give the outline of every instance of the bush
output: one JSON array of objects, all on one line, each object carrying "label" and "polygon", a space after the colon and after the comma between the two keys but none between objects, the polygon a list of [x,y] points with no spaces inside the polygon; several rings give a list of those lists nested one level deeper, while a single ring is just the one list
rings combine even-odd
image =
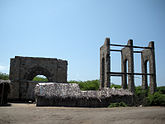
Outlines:
[{"label": "bush", "polygon": [[0,79],[5,80],[9,80],[9,75],[5,73],[1,73],[0,71]]},{"label": "bush", "polygon": [[[75,83],[79,84],[80,89],[83,90],[98,90],[99,89],[100,81],[99,80],[95,80],[81,81],[76,81],[72,80],[67,83]],[[122,86],[118,85],[112,83],[110,88],[114,87],[115,88],[122,88],[120,87]]]},{"label": "bush", "polygon": [[164,94],[165,94],[165,86],[160,86],[162,87],[158,87],[157,90],[159,93]]},{"label": "bush", "polygon": [[123,103],[125,102],[121,102],[119,103],[111,103],[108,107],[112,108],[113,107],[127,107],[127,104]]},{"label": "bush", "polygon": [[117,88],[121,88],[121,85],[117,85],[112,83],[110,87],[110,88],[114,88],[112,87]]},{"label": "bush", "polygon": [[136,106],[143,105],[144,105],[145,99],[148,95],[148,88],[147,90],[143,90],[141,86],[137,86],[136,88],[135,86],[135,101],[134,102]]},{"label": "bush", "polygon": [[44,82],[48,82],[48,79],[46,78],[35,76],[37,77],[34,77],[32,81],[39,81]]},{"label": "bush", "polygon": [[81,90],[98,90],[99,88],[99,80],[93,80],[89,81],[83,81],[85,82],[81,81],[69,81],[69,83],[77,83],[79,86]]},{"label": "bush", "polygon": [[165,106],[165,94],[160,94],[159,92],[155,92],[152,96],[151,93],[147,98],[146,96],[146,101],[145,105],[150,106]]},{"label": "bush", "polygon": [[137,86],[136,88],[135,86],[135,95],[138,97],[146,97],[148,93],[148,88],[147,90],[143,90],[141,86]]}]

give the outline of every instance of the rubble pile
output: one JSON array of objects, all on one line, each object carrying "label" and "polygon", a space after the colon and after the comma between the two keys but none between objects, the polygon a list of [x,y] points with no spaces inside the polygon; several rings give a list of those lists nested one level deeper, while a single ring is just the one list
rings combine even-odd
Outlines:
[{"label": "rubble pile", "polygon": [[35,88],[36,104],[38,106],[58,106],[83,107],[106,107],[111,103],[118,102],[122,102],[122,101],[129,105],[132,105],[133,103],[133,95],[130,91],[122,89],[112,89],[108,88],[96,91],[81,91],[78,85],[79,84],[71,83],[56,83],[52,82],[50,83],[41,83],[37,84]]}]

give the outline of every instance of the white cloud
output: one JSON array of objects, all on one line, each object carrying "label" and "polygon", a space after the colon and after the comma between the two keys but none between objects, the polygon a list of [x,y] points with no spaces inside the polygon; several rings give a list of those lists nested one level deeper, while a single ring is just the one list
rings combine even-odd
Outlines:
[{"label": "white cloud", "polygon": [[9,71],[9,66],[6,66],[0,65],[0,72],[4,73],[8,73]]}]

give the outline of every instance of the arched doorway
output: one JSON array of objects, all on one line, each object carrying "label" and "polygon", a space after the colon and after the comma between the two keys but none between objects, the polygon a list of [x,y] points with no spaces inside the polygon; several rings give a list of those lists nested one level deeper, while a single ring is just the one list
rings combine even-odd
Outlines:
[{"label": "arched doorway", "polygon": [[123,66],[123,71],[124,73],[122,77],[123,79],[122,83],[122,87],[123,89],[127,89],[128,85],[128,73],[127,75],[128,71],[128,60],[126,58],[123,64],[124,68]]},{"label": "arched doorway", "polygon": [[42,77],[43,75],[46,79],[47,77],[47,82],[51,82],[52,81],[52,77],[49,71],[45,68],[39,66],[35,66],[37,67],[30,68],[26,74],[25,75],[24,79],[30,81],[32,81],[35,77],[40,75]]},{"label": "arched doorway", "polygon": [[102,58],[102,77],[101,88],[104,88],[105,78],[105,60],[106,59]]},{"label": "arched doorway", "polygon": [[48,80],[48,82],[57,82],[55,83],[67,82],[67,61],[58,59],[56,58],[50,58],[32,57],[26,57],[16,56],[16,57],[11,59],[10,64],[10,72],[9,77],[12,82],[12,86],[10,95],[9,97],[14,100],[24,101],[25,100],[28,98],[27,91],[28,93],[32,92],[28,89],[32,88],[33,90],[37,82],[32,81],[34,77],[35,77],[38,75],[44,75]]},{"label": "arched doorway", "polygon": [[39,66],[35,66],[35,67],[29,69],[25,75],[24,80],[25,78],[25,83],[21,83],[22,87],[23,86],[21,90],[22,90],[21,93],[21,97],[26,96],[26,100],[28,101],[31,100],[29,101],[34,101],[35,97],[34,93],[35,91],[35,86],[39,83],[44,83],[51,82],[52,80],[50,72],[45,68]]},{"label": "arched doorway", "polygon": [[36,76],[31,80],[33,81],[44,82],[48,82],[48,78],[46,76],[42,75],[38,75]]},{"label": "arched doorway", "polygon": [[[149,74],[150,73],[149,66],[150,62],[149,64],[149,60],[146,60],[144,64],[144,72],[145,74]],[[144,75],[145,87],[145,89],[148,89],[148,85],[150,80],[150,76],[148,75]]]}]

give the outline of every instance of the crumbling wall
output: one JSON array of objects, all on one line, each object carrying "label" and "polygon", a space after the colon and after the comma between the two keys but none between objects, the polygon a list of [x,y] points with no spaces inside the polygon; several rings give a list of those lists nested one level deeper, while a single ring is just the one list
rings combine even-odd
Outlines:
[{"label": "crumbling wall", "polygon": [[7,104],[8,100],[8,95],[10,92],[10,81],[8,80],[0,80],[0,105],[4,105]]},{"label": "crumbling wall", "polygon": [[16,57],[11,59],[10,64],[10,73],[9,77],[11,81],[11,93],[9,97],[11,99],[17,99],[21,100],[28,98],[27,95],[27,94],[29,87],[34,87],[35,83],[34,82],[34,86],[32,83],[27,83],[32,80],[33,80],[34,77],[38,75],[43,75],[47,77],[48,81],[51,81],[59,83],[60,82],[67,82],[67,61],[61,60],[54,58],[48,58],[30,57],[24,57],[16,56]]},{"label": "crumbling wall", "polygon": [[44,83],[46,84],[41,83],[40,85],[40,83],[36,85],[35,91],[37,106],[58,106],[83,107],[107,107],[110,103],[119,102],[123,101],[124,102],[129,105],[132,105],[133,103],[133,95],[130,91],[122,89],[115,89],[105,88],[101,90],[97,91],[81,91],[78,85],[79,84],[70,83],[72,84],[64,83]]},{"label": "crumbling wall", "polygon": [[[134,75],[141,75],[142,77],[142,88],[147,90],[148,86],[147,76],[150,76],[150,93],[153,94],[156,90],[156,71],[155,56],[155,52],[154,43],[152,40],[149,44],[148,47],[134,46],[133,44],[133,40],[129,40],[127,44],[128,45],[114,44],[110,44],[110,39],[108,38],[107,37],[104,44],[100,49],[100,89],[102,89],[106,87],[110,87],[110,81],[111,76],[121,76],[122,78],[122,87],[123,89],[127,89],[133,93],[135,92]],[[111,72],[110,67],[110,53],[111,51],[116,52],[120,52],[121,54],[121,72]],[[141,64],[142,72],[140,73],[134,72],[134,53],[140,53],[141,55]],[[111,49],[111,46],[120,47],[124,47],[120,50],[121,49]],[[147,71],[147,62],[149,62],[149,74]],[[134,50],[134,48],[139,48],[137,49],[139,50]],[[142,50],[138,51],[140,50],[139,49],[144,49]]]}]

